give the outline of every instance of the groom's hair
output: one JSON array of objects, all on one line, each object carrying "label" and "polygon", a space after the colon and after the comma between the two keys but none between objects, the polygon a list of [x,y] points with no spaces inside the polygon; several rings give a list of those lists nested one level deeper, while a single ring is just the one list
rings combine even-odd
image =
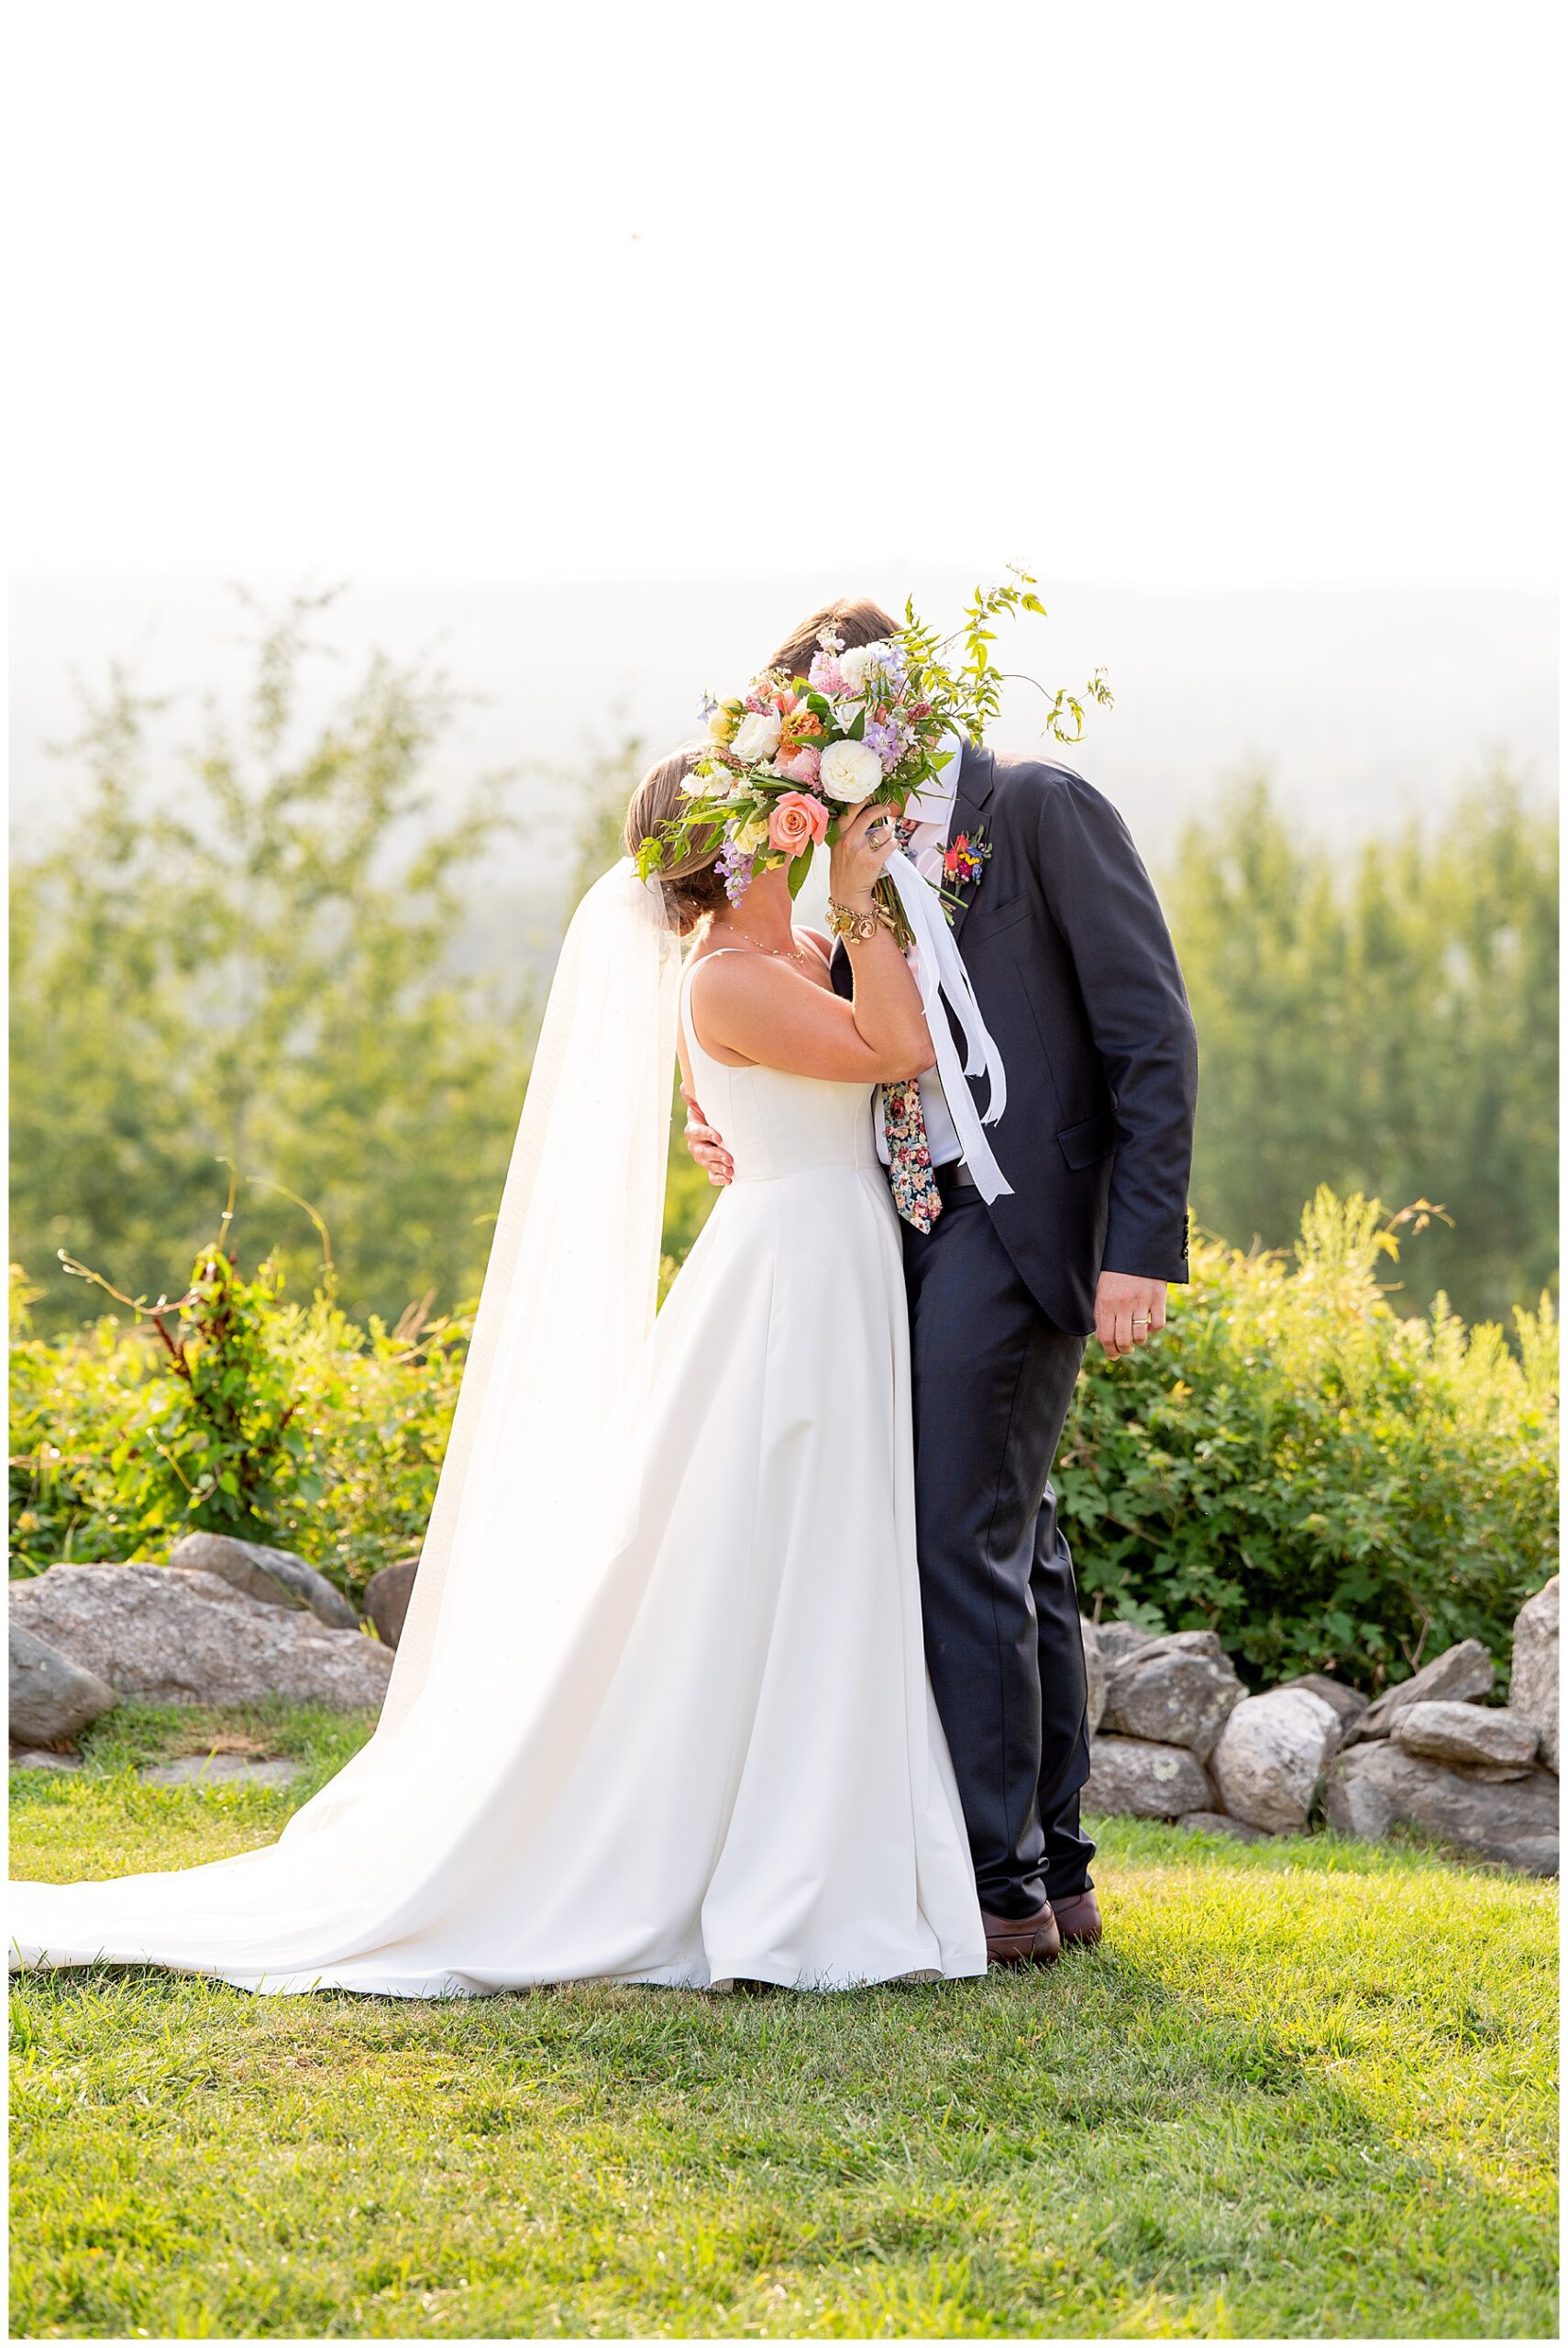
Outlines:
[{"label": "groom's hair", "polygon": [[900,624],[869,598],[839,598],[819,608],[790,633],[765,666],[784,670],[790,677],[806,674],[818,649],[818,635],[831,626],[846,649],[877,642],[896,633]]}]

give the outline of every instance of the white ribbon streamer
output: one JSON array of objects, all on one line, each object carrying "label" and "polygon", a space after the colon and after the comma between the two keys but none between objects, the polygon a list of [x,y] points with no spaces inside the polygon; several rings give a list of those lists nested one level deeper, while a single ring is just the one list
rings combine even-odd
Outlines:
[{"label": "white ribbon streamer", "polygon": [[[939,892],[906,855],[896,851],[885,868],[898,895],[914,940],[911,961],[937,1059],[944,1092],[962,1146],[964,1161],[987,1203],[1013,1193],[981,1128],[998,1122],[1006,1109],[1006,1071],[999,1051],[985,1024],[973,987],[944,914]],[[977,1113],[966,1078],[982,1075],[988,1080],[988,1103],[983,1118]],[[961,1063],[943,1001],[950,1006],[963,1033],[966,1058]]]}]

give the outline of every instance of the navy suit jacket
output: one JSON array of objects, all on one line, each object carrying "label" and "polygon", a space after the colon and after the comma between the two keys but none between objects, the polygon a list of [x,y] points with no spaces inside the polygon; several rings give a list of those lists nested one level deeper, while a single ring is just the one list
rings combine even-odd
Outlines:
[{"label": "navy suit jacket", "polygon": [[[949,837],[980,831],[991,852],[953,923],[984,1016],[1007,1069],[1008,1108],[988,1136],[1012,1191],[987,1209],[1017,1270],[1049,1318],[1069,1333],[1092,1332],[1096,1282],[1102,1268],[1177,1283],[1187,1279],[1187,1193],[1197,1091],[1197,1039],[1177,959],[1154,890],[1125,824],[1108,800],[1071,769],[965,746]],[[834,957],[834,984],[847,994],[851,977],[842,950]],[[985,1106],[984,1080],[973,1086],[977,1109]]]}]

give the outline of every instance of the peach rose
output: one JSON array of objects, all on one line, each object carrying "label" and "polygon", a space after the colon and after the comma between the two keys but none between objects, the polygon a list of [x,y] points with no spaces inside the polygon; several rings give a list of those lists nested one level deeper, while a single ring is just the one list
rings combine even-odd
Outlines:
[{"label": "peach rose", "polygon": [[816,783],[820,770],[821,753],[813,745],[801,745],[778,759],[778,771],[790,780],[809,786]]},{"label": "peach rose", "polygon": [[793,858],[810,846],[820,845],[825,837],[829,818],[827,808],[819,801],[796,792],[783,794],[775,803],[768,817],[768,842],[772,848]]}]

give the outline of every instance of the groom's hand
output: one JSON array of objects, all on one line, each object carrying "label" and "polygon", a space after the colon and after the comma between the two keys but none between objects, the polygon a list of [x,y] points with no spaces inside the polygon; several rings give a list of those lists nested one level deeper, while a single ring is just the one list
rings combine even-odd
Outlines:
[{"label": "groom's hand", "polygon": [[681,1096],[687,1106],[688,1119],[684,1131],[686,1146],[696,1163],[707,1172],[711,1182],[718,1188],[734,1181],[733,1159],[723,1145],[721,1135],[707,1124],[700,1104],[684,1082],[681,1087]]},{"label": "groom's hand", "polygon": [[1099,1274],[1096,1302],[1096,1335],[1110,1357],[1116,1360],[1149,1341],[1165,1324],[1166,1283],[1107,1270]]}]

